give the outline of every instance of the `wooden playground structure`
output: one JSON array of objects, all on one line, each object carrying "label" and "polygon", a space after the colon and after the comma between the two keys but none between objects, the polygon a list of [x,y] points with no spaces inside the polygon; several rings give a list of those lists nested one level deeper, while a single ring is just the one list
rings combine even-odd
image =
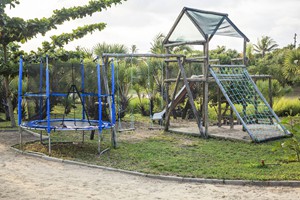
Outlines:
[{"label": "wooden playground structure", "polygon": [[[235,25],[229,18],[227,14],[200,10],[184,7],[165,39],[163,44],[169,54],[164,55],[142,54],[104,54],[103,56],[106,64],[109,57],[150,57],[163,58],[166,64],[164,86],[166,89],[166,95],[171,97],[170,101],[166,97],[165,107],[161,112],[153,114],[152,120],[162,120],[165,131],[181,132],[197,134],[204,138],[210,137],[209,108],[209,85],[217,84],[217,104],[218,120],[217,127],[222,127],[222,121],[225,117],[222,113],[222,107],[221,96],[225,97],[227,103],[230,109],[230,115],[228,119],[231,128],[227,131],[213,127],[212,132],[217,135],[218,131],[226,133],[234,132],[234,119],[233,115],[235,115],[241,132],[247,132],[252,141],[259,142],[291,135],[280,123],[279,119],[272,109],[272,97],[271,76],[267,75],[249,75],[246,66],[246,45],[249,40]],[[215,35],[240,38],[243,42],[243,49],[242,58],[233,59],[231,64],[224,65],[214,64],[210,59],[209,46],[211,41]],[[182,127],[172,128],[170,121],[172,111],[187,95],[187,97],[197,125],[193,130]],[[171,55],[171,48],[183,46],[181,45],[195,45],[203,47],[203,56],[192,57],[188,57],[181,55]],[[202,86],[202,97],[201,113],[197,110],[191,85],[199,82]],[[260,92],[255,84],[257,79],[268,79],[269,83],[269,104]],[[186,66],[194,63],[202,63],[200,73],[195,76],[188,77],[186,73]],[[178,67],[177,78],[170,77],[169,65],[176,63]],[[176,84],[172,94],[169,94],[171,84]],[[179,89],[180,82],[183,82],[183,87]],[[242,107],[242,110],[238,109],[238,105]]]}]

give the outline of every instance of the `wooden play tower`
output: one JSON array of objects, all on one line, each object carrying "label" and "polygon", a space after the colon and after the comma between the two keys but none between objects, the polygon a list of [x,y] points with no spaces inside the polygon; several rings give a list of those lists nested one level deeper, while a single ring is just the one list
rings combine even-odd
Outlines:
[{"label": "wooden play tower", "polygon": [[[267,102],[260,92],[246,69],[246,46],[249,40],[237,27],[229,18],[227,14],[207,11],[184,7],[165,39],[163,43],[169,54],[172,48],[184,45],[197,45],[203,46],[203,57],[173,59],[165,60],[167,66],[172,62],[178,63],[179,69],[177,77],[175,81],[175,88],[170,102],[166,102],[165,131],[169,130],[170,118],[171,112],[175,105],[176,95],[178,88],[179,82],[183,81],[190,104],[197,123],[200,135],[205,138],[208,137],[209,129],[209,118],[208,114],[209,96],[209,83],[216,82],[231,108],[241,123],[245,131],[247,131],[252,140],[258,142],[285,136],[290,134],[280,123],[279,119],[270,106],[271,102]],[[243,41],[243,51],[240,65],[214,65],[210,62],[209,47],[211,40],[215,35],[239,38]],[[196,108],[190,85],[191,82],[201,82],[203,86],[202,94],[203,102],[201,115]],[[203,62],[202,75],[195,78],[189,78],[187,77],[184,65],[193,62]],[[169,75],[168,67],[166,67],[166,91],[168,92],[171,78]],[[271,87],[270,76],[261,76],[255,78],[269,78],[269,87]],[[237,103],[242,106],[243,110],[239,111],[236,107]]]}]

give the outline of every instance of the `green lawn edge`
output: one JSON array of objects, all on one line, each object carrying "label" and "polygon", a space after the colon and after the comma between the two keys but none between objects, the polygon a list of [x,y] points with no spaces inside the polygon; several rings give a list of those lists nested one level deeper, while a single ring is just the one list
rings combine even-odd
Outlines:
[{"label": "green lawn edge", "polygon": [[[109,147],[110,151],[100,156],[97,153],[97,136],[94,141],[88,139],[89,135],[87,133],[84,145],[80,141],[80,136],[78,136],[78,142],[68,143],[55,143],[55,140],[60,141],[65,140],[74,141],[74,137],[69,134],[62,136],[60,132],[53,134],[52,139],[54,143],[52,146],[52,156],[58,158],[72,160],[95,165],[139,172],[147,174],[177,176],[191,178],[205,178],[235,180],[256,180],[265,181],[300,180],[300,163],[289,160],[284,152],[278,151],[276,152],[272,151],[273,147],[286,140],[271,141],[264,143],[249,143],[210,138],[211,139],[204,139],[197,137],[160,131],[153,132],[144,137],[142,132],[137,132],[122,133],[118,145],[116,149],[110,148],[110,142],[109,134],[103,134],[102,150]],[[28,143],[23,147],[27,150],[48,154],[48,149],[47,145],[41,145],[39,141],[32,143]]]}]

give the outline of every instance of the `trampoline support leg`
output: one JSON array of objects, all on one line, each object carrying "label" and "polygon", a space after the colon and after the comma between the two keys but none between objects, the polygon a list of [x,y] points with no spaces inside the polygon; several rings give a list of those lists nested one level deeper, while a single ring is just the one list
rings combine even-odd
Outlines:
[{"label": "trampoline support leg", "polygon": [[42,131],[40,131],[40,143],[43,144]]},{"label": "trampoline support leg", "polygon": [[100,146],[101,140],[101,133],[102,132],[98,131],[98,153],[100,156],[101,150],[101,144]]},{"label": "trampoline support leg", "polygon": [[48,144],[49,148],[48,146],[49,157],[51,154],[51,135],[52,134],[48,133]]},{"label": "trampoline support leg", "polygon": [[23,132],[21,127],[19,128],[20,138],[20,142],[19,140],[20,144],[20,150],[23,151],[23,145],[22,136],[22,132]]},{"label": "trampoline support leg", "polygon": [[86,132],[82,131],[82,145],[84,143],[84,139],[85,133]]}]

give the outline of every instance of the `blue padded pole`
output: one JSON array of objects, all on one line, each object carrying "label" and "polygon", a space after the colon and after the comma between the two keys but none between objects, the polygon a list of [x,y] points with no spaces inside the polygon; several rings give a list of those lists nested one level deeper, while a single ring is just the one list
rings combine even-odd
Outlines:
[{"label": "blue padded pole", "polygon": [[115,82],[114,67],[114,60],[112,60],[111,67],[111,81],[112,87],[111,85],[112,89],[111,88],[112,92],[111,90],[112,101],[112,105],[110,106],[112,106],[111,110],[112,108],[112,124],[115,124],[116,122],[116,116],[115,101]]},{"label": "blue padded pole", "polygon": [[19,65],[19,75],[18,92],[18,124],[19,126],[22,122],[22,104],[21,106],[22,102],[22,82],[23,66],[23,61],[22,56],[20,56]]},{"label": "blue padded pole", "polygon": [[46,57],[46,91],[47,107],[47,133],[49,134],[51,130],[50,125],[50,88],[49,73],[48,58],[48,54]]},{"label": "blue padded pole", "polygon": [[[84,67],[83,60],[81,60],[81,92],[82,90],[81,94],[85,93],[84,92],[85,86],[84,82],[85,80]],[[85,111],[84,107],[85,103],[85,96],[82,95],[82,105],[83,103],[82,110],[82,119],[85,119]]]},{"label": "blue padded pole", "polygon": [[[43,86],[43,62],[41,57],[40,62],[40,77],[39,90],[40,95],[43,91],[42,92]],[[43,103],[43,97],[40,97],[40,104],[39,109],[40,119],[42,119],[42,115]]]}]

